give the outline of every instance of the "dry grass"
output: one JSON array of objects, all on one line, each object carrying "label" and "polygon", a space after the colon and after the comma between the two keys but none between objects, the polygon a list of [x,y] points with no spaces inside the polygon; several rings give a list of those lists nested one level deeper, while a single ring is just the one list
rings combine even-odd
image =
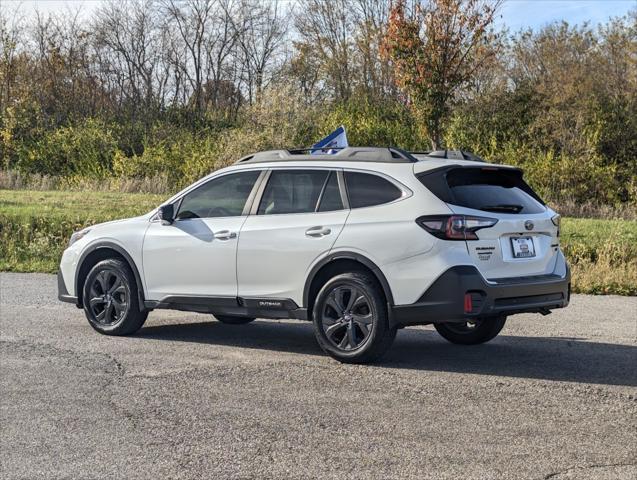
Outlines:
[{"label": "dry grass", "polygon": [[633,260],[627,263],[618,265],[611,262],[609,258],[601,255],[596,263],[588,260],[571,265],[572,269],[572,292],[577,293],[602,294],[637,295],[637,261]]},{"label": "dry grass", "polygon": [[572,283],[573,291],[583,293],[637,295],[637,221],[616,219],[614,220],[565,218],[562,225],[562,233],[561,244],[572,270]]},{"label": "dry grass", "polygon": [[637,220],[637,204],[633,203],[629,203],[617,205],[607,205],[592,201],[584,203],[580,203],[570,200],[559,202],[550,202],[551,208],[562,215],[563,217],[580,218],[609,219]]},{"label": "dry grass", "polygon": [[92,179],[83,177],[60,177],[36,174],[25,175],[13,170],[0,170],[0,190],[63,191],[87,191],[156,194],[166,194],[173,190],[165,177],[121,178]]}]

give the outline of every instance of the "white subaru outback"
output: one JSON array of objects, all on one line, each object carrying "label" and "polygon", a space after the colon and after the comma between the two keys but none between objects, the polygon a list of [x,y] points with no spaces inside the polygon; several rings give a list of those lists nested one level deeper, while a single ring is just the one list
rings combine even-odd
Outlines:
[{"label": "white subaru outback", "polygon": [[122,335],[137,332],[153,309],[172,309],[209,313],[225,324],[244,324],[259,318],[291,318],[312,321],[318,343],[330,355],[343,362],[366,362],[378,358],[389,348],[399,327],[432,324],[445,339],[458,344],[479,344],[497,336],[509,315],[524,312],[546,313],[569,304],[570,272],[559,245],[560,219],[523,180],[520,168],[488,164],[470,154],[457,151],[411,153],[392,148],[347,148],[332,155],[313,155],[304,150],[259,152],[196,182],[144,216],[92,226],[74,234],[62,258],[58,277],[59,299],[82,307],[91,326],[101,334]]}]

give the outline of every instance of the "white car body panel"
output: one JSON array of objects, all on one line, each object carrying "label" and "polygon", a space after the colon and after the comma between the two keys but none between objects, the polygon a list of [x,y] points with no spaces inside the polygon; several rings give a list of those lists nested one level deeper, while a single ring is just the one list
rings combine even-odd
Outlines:
[{"label": "white car body panel", "polygon": [[[170,225],[164,225],[159,221],[150,222],[144,242],[143,251],[143,274],[146,284],[146,299],[160,301],[169,296],[221,296],[232,297],[237,295],[236,257],[237,253],[237,241],[240,229],[247,216],[176,220]],[[234,234],[234,238],[220,239],[214,236],[223,231],[228,231]]]},{"label": "white car body panel", "polygon": [[[60,268],[66,288],[70,295],[77,296],[82,294],[75,291],[75,275],[81,259],[84,254],[90,252],[97,245],[108,243],[118,247],[130,256],[139,272],[143,283],[142,269],[142,247],[145,233],[149,223],[152,213],[141,216],[108,222],[91,226],[88,234],[65,250],[60,264]],[[143,288],[146,289],[146,284],[142,283]]]},{"label": "white car body panel", "polygon": [[[396,304],[408,303],[417,297],[416,293],[422,293],[423,287],[422,275],[415,284],[414,275],[418,277],[417,271],[426,269],[426,263],[430,256],[428,254],[439,241],[416,224],[415,220],[427,207],[421,209],[419,198],[412,196],[388,204],[363,208],[352,209],[344,229],[334,246],[334,252],[351,251],[369,259],[383,272],[391,288]],[[396,265],[401,265],[397,272]]]},{"label": "white car body panel", "polygon": [[[329,212],[270,215],[253,215],[248,218],[240,233],[237,266],[240,297],[288,298],[294,300],[300,306],[303,302],[303,291],[309,268],[319,258],[329,253],[334,243],[338,237],[349,214],[348,209]],[[318,227],[330,230],[329,234],[319,237],[306,236],[306,230]]]}]

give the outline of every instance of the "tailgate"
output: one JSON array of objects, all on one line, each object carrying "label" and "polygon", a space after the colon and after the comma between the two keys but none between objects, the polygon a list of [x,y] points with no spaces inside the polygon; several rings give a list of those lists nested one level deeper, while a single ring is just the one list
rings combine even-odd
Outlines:
[{"label": "tailgate", "polygon": [[481,228],[474,233],[479,239],[466,240],[467,249],[479,270],[486,279],[507,278],[548,274],[554,270],[559,248],[559,228],[553,221],[555,214],[540,198],[523,179],[523,172],[519,169],[504,166],[482,165],[453,165],[446,168],[425,172],[418,175],[420,181],[456,214],[494,219],[498,221],[491,227]]},{"label": "tailgate", "polygon": [[453,205],[448,205],[454,212],[460,214],[485,216],[499,220],[493,227],[481,229],[477,232],[478,240],[466,241],[468,252],[475,262],[476,266],[486,279],[493,279],[548,274],[554,271],[559,246],[558,229],[552,222],[553,211],[547,210],[544,214],[530,215],[505,215],[482,212]]}]

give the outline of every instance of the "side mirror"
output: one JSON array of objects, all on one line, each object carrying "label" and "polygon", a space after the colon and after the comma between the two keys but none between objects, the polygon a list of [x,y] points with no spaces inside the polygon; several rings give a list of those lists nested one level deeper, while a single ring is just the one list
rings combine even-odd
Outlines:
[{"label": "side mirror", "polygon": [[172,224],[174,220],[174,208],[173,204],[166,204],[168,205],[163,205],[159,207],[158,216],[162,223],[162,224],[167,225]]}]

